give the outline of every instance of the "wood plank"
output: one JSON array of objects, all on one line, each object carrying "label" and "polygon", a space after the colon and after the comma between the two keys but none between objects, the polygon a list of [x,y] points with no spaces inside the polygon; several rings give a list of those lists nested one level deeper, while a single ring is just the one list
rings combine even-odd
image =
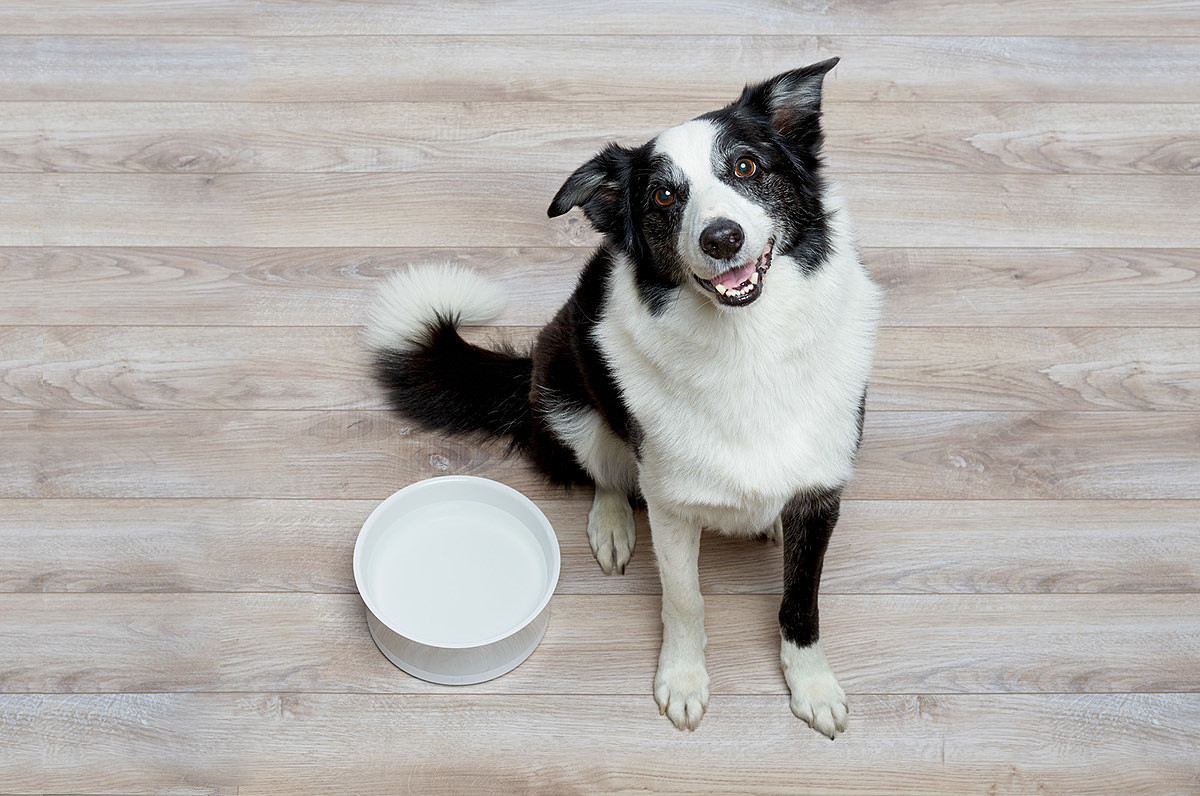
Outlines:
[{"label": "wood plank", "polygon": [[44,37],[0,36],[0,100],[209,101],[562,101],[701,100],[716,108],[736,98],[743,83],[836,55],[844,62],[826,83],[831,105],[844,100],[895,100],[1067,102],[1197,102],[1200,86],[1188,78],[1200,65],[1200,49],[1195,38],[1084,37],[820,36],[631,35],[613,36],[352,36],[273,37],[45,35]]},{"label": "wood plank", "polygon": [[1160,249],[1090,249],[985,249],[868,249],[863,253],[872,275],[884,288],[884,323],[894,325],[987,327],[1005,325],[1070,326],[1193,326],[1200,311],[1200,251]]},{"label": "wood plank", "polygon": [[1094,174],[1098,173],[1193,174],[1200,172],[1200,123],[1193,105],[1090,103],[968,103],[928,102],[902,103],[870,102],[829,102],[823,110],[827,142],[824,151],[832,173],[868,172],[929,173],[933,172]]},{"label": "wood plank", "polygon": [[79,413],[9,411],[0,413],[0,435],[16,444],[14,456],[0,458],[0,480],[3,497],[331,497],[382,499],[401,486],[421,478],[454,473],[472,473],[505,481],[519,489],[540,486],[542,479],[525,460],[509,456],[503,443],[476,444],[468,439],[439,438],[417,432],[385,411],[261,412],[144,412],[95,410]]},{"label": "wood plank", "polygon": [[[48,265],[50,252],[40,246],[31,245],[24,247],[0,247],[0,316],[9,324],[38,324],[46,321],[41,312],[43,288],[50,280]],[[75,271],[75,278],[82,277],[82,271]]]},{"label": "wood plank", "polygon": [[[727,697],[714,702],[697,733],[677,733],[658,716],[649,697],[561,696],[479,696],[444,692],[436,695],[248,694],[17,695],[0,697],[9,753],[0,762],[0,772],[11,789],[63,793],[140,793],[151,789],[190,794],[236,788],[239,794],[330,794],[573,792],[636,793],[646,789],[675,794],[746,792],[785,794],[828,792],[830,782],[845,783],[846,792],[902,794],[959,793],[988,787],[1007,792],[1185,792],[1194,788],[1200,769],[1192,750],[1200,717],[1200,698],[1193,694],[861,696],[855,699],[850,730],[831,745],[794,718],[778,696]],[[606,726],[605,743],[597,744],[595,726]]]},{"label": "wood plank", "polygon": [[0,173],[0,246],[39,246],[43,244],[43,177],[31,174],[12,174]]},{"label": "wood plank", "polygon": [[[842,504],[841,519],[826,557],[821,594],[872,593],[985,593],[1200,592],[1200,534],[1196,534],[1197,503],[1189,501],[848,501]],[[171,499],[0,500],[0,592],[117,592],[268,591],[355,592],[351,552],[359,527],[377,503],[371,500]],[[556,528],[563,559],[558,594],[655,594],[660,590],[644,513],[637,512],[639,531],[634,556],[622,577],[605,576],[593,559],[584,530],[591,497],[586,489],[567,495],[544,488],[529,492]],[[770,544],[705,535],[701,551],[701,587],[708,594],[775,594],[781,590],[782,550]]]},{"label": "wood plank", "polygon": [[[236,497],[381,499],[403,484],[431,476],[464,473],[496,478],[520,489],[535,489],[544,482],[524,459],[508,456],[500,442],[481,444],[416,432],[385,411],[253,411],[11,410],[0,413],[0,434],[15,453],[0,459],[0,497]],[[1200,412],[868,412],[863,450],[847,496],[860,499],[1194,499],[1200,497]]]},{"label": "wood plank", "polygon": [[[20,172],[277,173],[314,172],[480,172],[571,171],[611,139],[638,145],[670,126],[710,110],[703,102],[625,102],[617,113],[608,103],[453,102],[364,103],[12,102],[5,106],[7,124],[0,132],[0,171]],[[1085,103],[837,102],[825,108],[826,158],[832,173],[1098,173],[1195,174],[1200,172],[1200,123],[1192,105]]]},{"label": "wood plank", "polygon": [[[381,655],[367,631],[362,603],[358,595],[201,594],[0,594],[0,625],[8,642],[0,650],[0,691],[7,693],[184,692],[252,692],[259,691],[439,693],[445,688],[403,674]],[[1192,594],[1056,595],[825,595],[821,601],[822,635],[830,663],[848,693],[1000,693],[1193,692],[1200,685],[1200,595]],[[465,693],[616,694],[649,695],[661,641],[658,595],[555,595],[547,634],[532,657],[507,676],[461,690]],[[714,696],[788,692],[779,667],[778,595],[708,595],[705,599],[708,667]]]},{"label": "wood plank", "polygon": [[42,103],[33,103],[10,102],[5,104],[5,124],[0,129],[0,173],[9,172],[39,172],[44,170],[44,164],[39,161],[39,150],[45,126],[42,119],[41,111]]},{"label": "wood plank", "polygon": [[[577,248],[406,249],[402,248],[25,248],[0,248],[0,315],[7,324],[358,326],[381,277],[410,263],[451,262],[480,270],[516,297],[496,322],[503,325],[545,324],[569,294],[586,255]],[[872,275],[885,289],[883,324],[891,326],[1111,326],[1190,327],[1200,314],[1200,249],[877,249],[863,251]]]},{"label": "wood plank", "polygon": [[1053,329],[995,328],[985,331],[958,328],[918,329],[882,328],[880,334],[868,401],[869,408],[902,410],[943,409],[1018,410],[1027,409],[1200,409],[1200,329]]},{"label": "wood plank", "polygon": [[20,395],[31,392],[44,393],[42,374],[46,366],[44,328],[33,326],[0,326],[0,408],[14,408],[14,401],[21,402]]},{"label": "wood plank", "polygon": [[[242,328],[230,327],[0,326],[0,356],[7,366],[0,376],[0,409],[266,409],[387,408],[386,400],[372,380],[370,362],[357,327]],[[882,328],[867,406],[873,410],[1200,409],[1200,378],[1195,357],[1200,348],[1200,329],[992,328],[986,334],[968,328]],[[492,348],[502,339],[523,348],[531,347],[539,327],[477,328],[463,329],[466,339]]]},{"label": "wood plank", "polygon": [[622,35],[726,32],[731,35],[830,34],[889,32],[894,35],[918,35],[934,32],[946,35],[1180,36],[1200,33],[1193,6],[1185,0],[1089,0],[1066,7],[1038,2],[939,2],[935,0],[897,0],[868,8],[842,4],[803,6],[771,0],[740,2],[737,14],[719,0],[657,2],[652,9],[632,0],[614,0],[565,9],[549,0],[458,3],[451,10],[435,2],[406,3],[403,15],[384,4],[362,0],[256,0],[251,4],[234,0],[155,0],[122,0],[106,3],[103,12],[81,0],[42,0],[35,5],[8,0],[0,4],[0,25],[8,34],[127,34],[132,29],[155,35],[193,35],[200,30],[212,35],[299,36],[312,35],[402,35],[418,29],[424,34],[557,35],[587,30],[594,35]]},{"label": "wood plank", "polygon": [[867,414],[864,443],[849,494],[861,498],[893,499],[1084,498],[1190,498],[1200,495],[1193,485],[1200,484],[1200,413],[1096,412],[1048,412],[1026,413],[976,412],[944,413],[877,412]]},{"label": "wood plank", "polygon": [[[569,294],[586,255],[578,249],[407,249],[385,248],[335,249],[223,249],[15,248],[0,249],[0,315],[9,323],[89,323],[323,326],[358,325],[380,279],[399,267],[418,262],[452,262],[481,270],[523,300],[511,302],[500,322],[510,324],[545,323]],[[1162,290],[1164,302],[1187,292]]]},{"label": "wood plank", "polygon": [[[844,500],[839,524],[830,543],[822,576],[822,593],[927,592],[1003,593],[1008,592],[1195,592],[1200,575],[1200,534],[1196,534],[1198,504],[1186,501],[876,501]],[[708,561],[723,561],[732,554],[723,550]],[[761,572],[764,567],[755,560],[753,572]]]},{"label": "wood plank", "polygon": [[932,246],[1193,246],[1200,242],[1200,226],[1193,223],[1188,205],[1196,193],[1190,180],[1173,177],[1077,175],[1002,175],[998,176],[918,175],[851,175],[836,178],[844,191],[850,215],[863,245],[885,247]]},{"label": "wood plank", "polygon": [[[546,206],[566,175],[557,173],[451,175],[437,174],[246,174],[59,174],[6,176],[46,181],[42,238],[45,244],[71,246],[592,246],[599,240],[578,210],[563,219],[546,219]],[[851,174],[838,176],[859,241],[870,247],[984,246],[997,247],[1200,247],[1200,225],[1194,224],[1192,180],[1168,176],[1130,175],[975,175]],[[0,245],[21,245],[28,233],[16,231]]]},{"label": "wood plank", "polygon": [[[48,183],[43,225],[45,243],[75,246],[93,244],[233,246],[318,245],[331,242],[360,245],[502,245],[591,245],[598,240],[579,214],[553,223],[546,218],[546,206],[566,175],[473,175],[468,183],[459,175],[382,174],[330,175],[229,175],[56,174],[39,177]],[[103,192],[106,202],[96,201]]]},{"label": "wood plank", "polygon": [[[250,328],[218,327],[17,327],[0,327],[0,351],[6,367],[0,375],[0,408],[220,408],[263,409],[388,408],[371,375],[370,356],[361,340],[361,331],[353,327]],[[37,341],[41,345],[31,360],[27,359]],[[42,330],[40,342],[33,334]]]}]

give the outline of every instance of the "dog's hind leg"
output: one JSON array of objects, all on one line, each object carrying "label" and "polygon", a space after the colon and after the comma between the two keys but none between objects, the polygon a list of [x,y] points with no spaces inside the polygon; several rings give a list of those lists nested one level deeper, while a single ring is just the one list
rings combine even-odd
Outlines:
[{"label": "dog's hind leg", "polygon": [[597,484],[593,504],[588,516],[587,532],[590,545],[602,570],[607,574],[618,573],[622,575],[634,549],[636,534],[634,515],[625,489],[615,489]]},{"label": "dog's hind leg", "polygon": [[774,520],[771,527],[764,529],[757,537],[762,541],[769,542],[775,545],[781,545],[783,542],[783,533],[782,514]]},{"label": "dog's hind leg", "polygon": [[568,448],[596,486],[594,501],[588,517],[587,531],[590,544],[600,566],[606,574],[623,573],[634,549],[636,532],[633,514],[629,499],[637,490],[637,463],[629,445],[615,434],[601,415],[594,409],[586,407],[565,408],[556,407],[546,414],[548,424],[559,441]]},{"label": "dog's hind leg", "polygon": [[[587,533],[592,550],[602,570],[607,574],[623,574],[633,552],[636,538],[636,529],[630,496],[636,492],[637,476],[636,463],[626,444],[608,430],[598,434],[593,444],[593,455],[583,464],[594,480],[596,486],[593,504],[588,517]],[[603,453],[597,455],[596,449],[602,449]]]}]

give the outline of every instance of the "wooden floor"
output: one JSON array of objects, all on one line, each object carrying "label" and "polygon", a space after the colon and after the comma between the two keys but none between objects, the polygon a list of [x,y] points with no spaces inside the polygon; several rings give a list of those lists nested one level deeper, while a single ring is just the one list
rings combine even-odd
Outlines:
[{"label": "wooden floor", "polygon": [[[783,3],[779,1],[391,4],[369,0],[0,0],[0,791],[17,794],[347,794],[521,792],[1200,793],[1200,3],[1189,1]],[[500,448],[417,432],[386,411],[364,365],[359,323],[378,279],[407,263],[436,259],[472,264],[504,283],[513,299],[500,329],[471,329],[476,337],[526,340],[566,296],[594,238],[579,214],[548,221],[544,209],[563,178],[608,139],[632,143],[733,99],[743,83],[836,54],[843,60],[826,82],[828,154],[887,302],[859,469],[827,559],[821,616],[827,652],[851,699],[850,729],[831,744],[790,715],[777,657],[781,552],[764,544],[706,539],[702,552],[713,698],[699,731],[681,734],[658,714],[651,692],[658,640],[658,589],[645,519],[628,573],[606,578],[591,557],[583,530],[591,492],[555,493]],[[511,675],[476,687],[437,687],[401,674],[371,644],[350,566],[356,530],[376,502],[412,480],[448,473],[488,475],[529,491],[556,524],[565,559],[548,635],[534,655]]]}]

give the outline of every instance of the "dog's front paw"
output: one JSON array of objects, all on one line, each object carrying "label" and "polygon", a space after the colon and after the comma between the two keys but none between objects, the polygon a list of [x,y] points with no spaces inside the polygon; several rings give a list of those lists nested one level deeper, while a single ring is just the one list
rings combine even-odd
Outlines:
[{"label": "dog's front paw", "polygon": [[831,671],[819,642],[806,647],[801,647],[784,640],[781,657],[785,677],[791,693],[790,706],[793,713],[818,732],[832,739],[847,726],[848,703],[846,695]]},{"label": "dog's front paw", "polygon": [[839,733],[846,729],[848,709],[847,699],[843,690],[831,672],[824,675],[804,678],[793,684],[789,679],[791,693],[790,706],[793,713],[818,732],[832,739]]},{"label": "dog's front paw", "polygon": [[605,574],[623,573],[632,555],[636,538],[636,527],[632,509],[626,497],[618,493],[598,494],[588,516],[587,532],[592,551]]},{"label": "dog's front paw", "polygon": [[655,679],[654,693],[661,713],[665,713],[678,729],[695,730],[706,710],[709,697],[710,678],[703,663],[695,664],[669,664],[661,661]]}]

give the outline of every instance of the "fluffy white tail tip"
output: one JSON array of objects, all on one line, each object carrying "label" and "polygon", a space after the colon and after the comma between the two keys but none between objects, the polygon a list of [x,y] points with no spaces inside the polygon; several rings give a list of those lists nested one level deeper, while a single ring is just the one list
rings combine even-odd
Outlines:
[{"label": "fluffy white tail tip", "polygon": [[415,348],[422,342],[428,330],[441,318],[460,324],[478,323],[494,319],[503,311],[506,302],[504,294],[497,285],[468,268],[451,264],[413,266],[394,272],[380,287],[370,312],[366,332],[366,344],[374,350],[402,350]]}]

